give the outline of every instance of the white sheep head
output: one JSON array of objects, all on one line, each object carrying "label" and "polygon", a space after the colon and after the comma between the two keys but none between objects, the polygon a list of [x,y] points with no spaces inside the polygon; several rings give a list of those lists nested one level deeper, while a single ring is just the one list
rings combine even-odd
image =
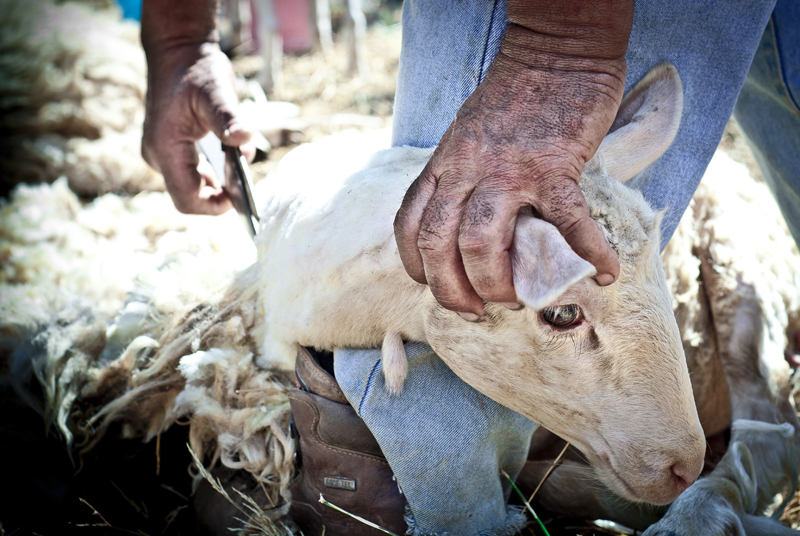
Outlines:
[{"label": "white sheep head", "polygon": [[682,106],[682,86],[674,66],[658,66],[625,97],[613,129],[585,170],[580,183],[593,216],[619,257],[621,269],[617,282],[604,288],[593,282],[594,267],[576,255],[553,226],[524,212],[519,215],[512,254],[515,288],[524,308],[514,312],[499,304],[487,303],[484,318],[472,324],[438,305],[428,292],[424,332],[431,346],[457,375],[484,394],[537,422],[572,443],[583,452],[606,484],[624,498],[658,504],[668,504],[696,478],[703,466],[705,440],[696,411],[682,345],[660,259],[659,215],[648,206],[640,193],[621,184],[655,160],[668,148],[678,128]]}]

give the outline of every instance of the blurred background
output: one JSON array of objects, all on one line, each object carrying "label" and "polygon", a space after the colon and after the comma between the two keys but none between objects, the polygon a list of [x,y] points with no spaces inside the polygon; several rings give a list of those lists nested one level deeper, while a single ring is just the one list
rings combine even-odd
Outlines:
[{"label": "blurred background", "polygon": [[[86,199],[109,192],[133,194],[141,191],[163,189],[163,179],[146,165],[139,155],[146,86],[146,64],[139,40],[140,0],[89,0],[65,2],[33,0],[4,0],[0,21],[0,193],[5,197],[16,184],[51,182],[64,175],[74,193]],[[246,115],[261,135],[257,136],[258,156],[253,170],[256,181],[265,175],[288,147],[343,129],[380,129],[390,125],[400,46],[400,0],[223,0],[220,15],[221,46],[232,60],[238,77],[238,91]]]}]

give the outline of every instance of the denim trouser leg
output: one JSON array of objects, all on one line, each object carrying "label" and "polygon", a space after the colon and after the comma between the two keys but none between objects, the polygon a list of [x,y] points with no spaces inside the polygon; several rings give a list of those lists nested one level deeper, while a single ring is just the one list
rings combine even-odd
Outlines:
[{"label": "denim trouser leg", "polygon": [[735,107],[734,116],[744,132],[767,182],[773,192],[796,243],[800,245],[800,3],[793,0],[779,0],[765,32]]},{"label": "denim trouser leg", "polygon": [[[626,91],[656,65],[668,61],[678,68],[684,87],[684,107],[680,128],[671,146],[661,158],[628,183],[642,191],[652,207],[666,210],[662,228],[662,247],[668,241],[689,202],[712,156],[731,113],[760,39],[774,5],[774,1],[731,0],[711,2],[707,0],[638,0],[635,7],[634,22],[626,58],[628,65]],[[458,3],[423,0],[405,0],[403,17],[404,33],[394,117],[393,145],[435,146],[455,116],[456,111],[481,81],[499,48],[507,24],[504,1],[464,0]]]},{"label": "denim trouser leg", "polygon": [[[500,468],[514,476],[524,462],[534,424],[474,391],[453,374],[426,345],[408,344],[409,370],[404,390],[400,396],[390,397],[383,386],[379,350],[338,350],[335,358],[336,375],[347,397],[375,435],[408,499],[415,534],[507,534],[518,526],[519,516],[504,507],[507,496]],[[679,70],[685,91],[682,123],[674,142],[663,157],[630,181],[655,208],[665,209],[662,244],[671,236],[717,146],[774,5],[774,1],[732,0],[637,0],[629,48],[627,90],[657,64],[671,61]],[[508,23],[504,1],[466,0],[455,2],[428,0],[405,0],[403,10],[403,45],[395,106],[393,145],[436,146],[461,105],[482,80],[496,54]]]},{"label": "denim trouser leg", "polygon": [[381,350],[336,350],[334,363],[336,377],[351,404],[376,437],[397,478],[410,507],[409,524],[418,536],[433,534],[471,535],[480,534],[499,536],[516,534],[524,526],[525,517],[518,509],[505,507],[510,488],[501,470],[516,478],[526,459],[531,435],[537,426],[528,419],[486,397],[459,379],[438,357],[426,343],[409,343],[405,345],[410,368],[401,396],[388,395],[381,370]]}]

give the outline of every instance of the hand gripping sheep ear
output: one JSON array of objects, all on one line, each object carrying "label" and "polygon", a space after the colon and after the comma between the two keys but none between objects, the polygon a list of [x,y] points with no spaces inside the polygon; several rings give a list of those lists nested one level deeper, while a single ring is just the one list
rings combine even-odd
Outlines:
[{"label": "hand gripping sheep ear", "polygon": [[514,244],[511,253],[513,277],[517,297],[523,305],[537,310],[546,307],[552,303],[571,286],[586,277],[595,276],[596,270],[594,266],[577,255],[554,226],[529,214],[520,213],[516,224]]},{"label": "hand gripping sheep ear", "polygon": [[[660,259],[659,217],[639,192],[621,184],[657,158],[669,145],[681,116],[680,83],[675,69],[661,66],[624,99],[615,128],[585,167],[579,184],[591,216],[618,255],[621,270],[615,283],[601,287],[591,276],[593,268],[574,253],[555,227],[522,210],[509,242],[514,289],[528,306],[516,311],[490,301],[480,322],[469,322],[437,301],[430,287],[407,276],[394,235],[394,219],[406,191],[431,159],[432,149],[376,146],[342,136],[295,149],[277,168],[257,239],[260,258],[229,295],[247,310],[255,325],[248,332],[258,344],[257,365],[292,369],[298,344],[320,350],[382,347],[382,374],[371,375],[370,386],[399,391],[414,361],[408,364],[402,341],[427,342],[450,370],[477,391],[542,425],[580,449],[609,488],[628,500],[658,504],[670,503],[700,473],[706,446],[694,401],[682,343]],[[577,321],[566,326],[550,322],[542,309],[562,304],[580,312]],[[345,350],[335,357],[342,367],[351,354]]]},{"label": "hand gripping sheep ear", "polygon": [[[681,80],[673,65],[664,64],[653,69],[624,97],[610,131],[587,166],[594,169],[603,168],[607,174],[621,182],[625,182],[647,167],[666,151],[678,131],[683,104]],[[518,214],[511,253],[512,271],[515,290],[520,303],[535,311],[548,307],[575,284],[596,274],[594,266],[576,254],[555,226],[541,219],[534,217],[530,208],[524,208]],[[408,368],[406,357],[400,332],[386,332],[382,346],[382,367],[387,388],[394,393],[400,393]]]},{"label": "hand gripping sheep ear", "polygon": [[[682,108],[682,86],[675,66],[665,64],[655,68],[624,97],[610,132],[603,141],[592,161],[604,166],[608,175],[624,183],[653,162],[668,148],[677,132]],[[541,309],[551,304],[572,285],[585,278],[595,276],[595,268],[576,254],[553,225],[531,216],[529,211],[522,210],[517,219],[514,242],[511,252],[513,276],[516,293],[521,303],[533,309]]]},{"label": "hand gripping sheep ear", "polygon": [[[649,72],[623,99],[611,129],[587,167],[604,168],[608,175],[623,183],[647,167],[667,150],[678,130],[682,108],[682,86],[676,69],[671,65],[661,65]],[[519,302],[535,311],[548,307],[578,282],[596,275],[594,266],[576,254],[555,226],[532,215],[532,211],[527,208],[521,210],[517,219],[511,254],[513,281]],[[408,368],[406,357],[400,332],[386,332],[382,345],[382,367],[387,388],[394,393],[400,393]]]}]

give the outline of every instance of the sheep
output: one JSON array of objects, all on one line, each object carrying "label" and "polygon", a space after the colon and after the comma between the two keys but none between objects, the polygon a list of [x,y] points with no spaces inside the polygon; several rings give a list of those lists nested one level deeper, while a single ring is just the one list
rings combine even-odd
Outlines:
[{"label": "sheep", "polygon": [[[275,176],[265,183],[270,192],[257,239],[258,260],[221,291],[223,298],[199,304],[163,331],[146,367],[137,366],[136,348],[118,365],[132,374],[129,390],[88,420],[98,427],[131,411],[135,400],[159,398],[159,409],[145,425],[145,437],[152,437],[189,408],[200,414],[201,404],[190,395],[215,389],[214,369],[254,359],[262,370],[291,371],[298,344],[321,348],[382,346],[394,353],[385,371],[389,382],[402,379],[401,339],[428,342],[455,373],[478,390],[573,442],[590,460],[604,481],[622,497],[659,504],[669,503],[695,479],[703,463],[704,439],[691,393],[691,385],[659,258],[658,216],[637,193],[603,171],[612,168],[619,179],[631,177],[662,153],[677,129],[681,109],[680,82],[674,67],[662,67],[652,72],[623,104],[621,115],[634,120],[607,136],[580,182],[594,217],[620,258],[622,270],[617,284],[599,288],[591,278],[595,269],[573,252],[554,227],[523,211],[519,218],[512,252],[515,286],[525,309],[514,311],[489,303],[484,321],[470,324],[437,304],[426,286],[415,283],[405,274],[394,243],[392,220],[405,191],[430,157],[431,149],[397,148],[372,154],[333,143],[310,146],[285,158]],[[218,442],[218,448],[238,449],[236,456],[220,453],[247,466],[257,455],[250,445]],[[577,315],[568,330],[552,327],[558,310]],[[199,426],[192,445],[201,448],[206,433],[220,429]],[[125,317],[128,305],[109,330],[137,323]],[[230,392],[236,381],[220,379],[219,389]],[[630,330],[630,317],[640,318],[637,330]],[[632,416],[626,409],[633,403],[640,409]]]},{"label": "sheep", "polygon": [[[695,400],[706,437],[715,438],[730,428],[730,441],[726,452],[718,440],[709,448],[726,454],[708,464],[709,475],[697,481],[667,509],[636,509],[599,482],[588,488],[585,482],[594,480],[593,471],[575,457],[561,464],[546,478],[537,495],[539,509],[588,518],[608,519],[642,530],[653,524],[644,535],[671,534],[734,535],[772,535],[797,534],[777,521],[797,486],[800,446],[800,428],[792,398],[792,374],[783,355],[790,335],[800,329],[800,255],[765,184],[752,181],[746,168],[719,151],[713,159],[687,212],[663,254],[664,266],[691,376]],[[561,447],[542,429],[533,443],[531,457],[518,484],[536,488],[553,462],[548,452]]]},{"label": "sheep", "polygon": [[[430,157],[432,149],[398,148],[354,159],[333,143],[300,149],[286,157],[270,183],[271,195],[263,210],[257,243],[259,261],[239,277],[229,293],[229,303],[256,304],[257,313],[251,333],[258,345],[257,364],[291,370],[298,344],[323,349],[382,346],[388,354],[383,361],[388,386],[398,389],[403,375],[402,339],[427,342],[456,374],[481,392],[576,443],[615,491],[630,499],[662,504],[671,502],[699,473],[705,448],[681,344],[659,258],[658,216],[638,194],[607,175],[606,167],[623,179],[640,171],[666,149],[677,128],[681,107],[680,82],[673,67],[655,69],[623,106],[622,116],[637,119],[611,133],[587,167],[580,184],[595,218],[621,259],[622,273],[617,284],[604,289],[593,283],[594,268],[574,253],[553,227],[523,211],[519,216],[512,253],[515,286],[524,309],[512,312],[498,304],[488,304],[483,322],[469,323],[437,304],[427,287],[413,282],[403,271],[394,240],[392,221],[404,193]],[[570,329],[559,330],[547,323],[560,307],[579,315]],[[333,159],[349,161],[339,169],[332,169]],[[633,416],[626,409],[633,403],[641,410]],[[631,317],[639,319],[638,330],[630,330]]]}]

